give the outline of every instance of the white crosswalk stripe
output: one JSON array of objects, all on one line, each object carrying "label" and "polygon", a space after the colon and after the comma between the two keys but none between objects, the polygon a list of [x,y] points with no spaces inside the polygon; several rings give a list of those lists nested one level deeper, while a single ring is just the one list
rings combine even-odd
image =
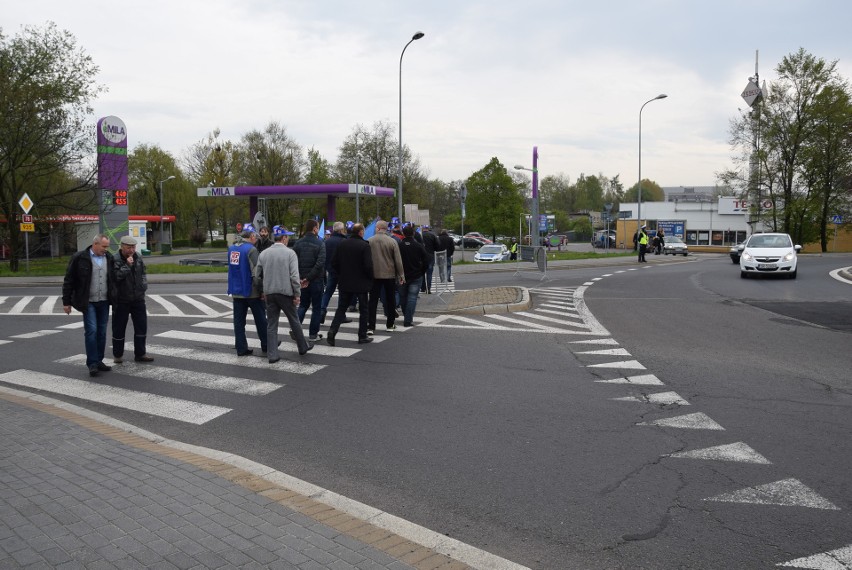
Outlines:
[{"label": "white crosswalk stripe", "polygon": [[[220,330],[233,330],[233,324],[229,321],[204,321],[192,325],[193,327],[206,328]],[[336,336],[337,340],[357,342],[358,338],[357,334],[343,332],[339,332]],[[373,334],[374,343],[379,343],[388,340],[391,336],[377,334]],[[289,329],[279,328],[279,338],[289,338]],[[357,323],[345,323],[341,325],[341,330],[348,328],[357,328]],[[406,329],[399,328],[392,333],[400,332],[404,332]],[[302,330],[306,339],[308,335],[308,330]]]},{"label": "white crosswalk stripe", "polygon": [[[167,338],[206,343],[210,345],[222,347],[233,347],[234,343],[234,339],[233,335],[217,335],[176,330],[172,330],[154,335],[160,338]],[[357,353],[360,349],[327,346],[319,344],[315,344],[311,354],[316,355],[340,357],[347,357]],[[299,350],[287,335],[278,349],[282,352],[296,352]],[[248,343],[250,348],[260,348],[260,340],[248,337]]]},{"label": "white crosswalk stripe", "polygon": [[[166,294],[162,295],[150,294],[146,296],[148,315],[154,317],[219,317],[231,315],[232,310],[232,303],[231,298],[223,294]],[[40,315],[51,315],[64,314],[61,297],[57,295],[26,295],[19,297],[12,297],[8,296],[0,297],[0,314],[33,316]]]},{"label": "white crosswalk stripe", "polygon": [[169,418],[198,425],[208,422],[230,411],[228,408],[137,391],[24,369],[0,374],[0,381],[17,386],[59,394],[161,417]]}]

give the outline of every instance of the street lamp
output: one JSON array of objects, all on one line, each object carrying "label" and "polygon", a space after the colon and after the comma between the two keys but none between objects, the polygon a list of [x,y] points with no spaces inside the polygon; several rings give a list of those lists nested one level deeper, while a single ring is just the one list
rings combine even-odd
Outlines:
[{"label": "street lamp", "polygon": [[538,183],[538,169],[537,164],[538,156],[537,147],[533,147],[533,168],[527,168],[521,165],[517,165],[513,168],[517,170],[522,170],[532,172],[532,190],[531,213],[531,220],[530,235],[531,241],[530,245],[535,246],[540,245],[540,233]]},{"label": "street lamp", "polygon": [[398,168],[398,216],[401,222],[403,220],[402,173],[403,148],[402,145],[402,60],[406,49],[413,41],[421,39],[425,34],[418,30],[404,47],[400,55],[399,74],[399,145]]},{"label": "street lamp", "polygon": [[638,196],[637,205],[637,234],[638,236],[638,231],[641,225],[641,179],[642,181],[641,172],[641,129],[642,121],[641,123],[642,111],[647,104],[653,101],[666,98],[667,94],[661,94],[647,101],[641,106],[639,114],[639,160],[638,158],[639,168]]},{"label": "street lamp", "polygon": [[163,186],[164,182],[175,179],[174,175],[158,182],[159,187],[160,215],[160,238],[161,254],[165,253],[164,250],[164,223],[163,216],[164,218],[163,207]]}]

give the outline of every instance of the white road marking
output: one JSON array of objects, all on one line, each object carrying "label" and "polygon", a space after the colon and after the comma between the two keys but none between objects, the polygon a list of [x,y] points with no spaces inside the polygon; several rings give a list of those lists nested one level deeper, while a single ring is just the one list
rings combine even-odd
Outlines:
[{"label": "white road marking", "polygon": [[0,305],[2,305],[8,298],[8,296],[0,296]]},{"label": "white road marking", "polygon": [[169,301],[166,300],[163,296],[151,294],[147,296],[147,300],[155,302],[162,306],[170,316],[183,315],[184,313],[178,309],[178,307]]},{"label": "white road marking", "polygon": [[724,461],[759,464],[771,464],[771,462],[752,448],[743,442],[728,444],[695,450],[675,453],[668,455],[669,457],[680,458]]},{"label": "white road marking", "polygon": [[597,339],[593,339],[574,341],[570,341],[571,344],[590,344],[613,345],[619,345],[618,341],[612,338],[601,338]]},{"label": "white road marking", "polygon": [[[550,317],[534,313],[524,312],[516,312],[512,314],[517,316],[521,316],[545,322],[549,322],[553,323],[562,324],[566,323],[564,317],[564,313],[562,314],[563,318],[558,318]],[[568,320],[568,324],[572,325],[572,326],[577,324]]]},{"label": "white road marking", "polygon": [[574,293],[575,301],[575,305],[584,322],[588,325],[591,332],[604,336],[611,336],[609,332],[600,324],[588,308],[585,303],[583,296],[587,287],[578,287]]},{"label": "white road marking", "polygon": [[587,365],[588,368],[615,368],[632,369],[643,370],[646,368],[639,361],[635,360],[627,360],[625,361],[616,361],[607,363],[603,363],[591,365]]},{"label": "white road marking", "polygon": [[[222,321],[204,321],[191,325],[194,327],[207,328],[219,330],[233,330],[233,323]],[[355,334],[342,332],[337,334],[336,339],[348,341],[357,341],[359,337]],[[381,335],[375,334],[373,343],[379,343],[389,339],[390,337],[386,335]],[[289,338],[289,326],[285,329],[279,328],[279,337],[285,337]],[[388,334],[393,334],[406,330],[401,328]],[[303,330],[304,338],[308,338],[308,331]],[[342,327],[353,324],[349,323],[340,326]],[[322,337],[325,339],[326,335]]]},{"label": "white road marking", "polygon": [[20,339],[24,339],[39,338],[45,336],[62,332],[58,330],[52,329],[43,330],[26,333],[24,333],[17,335],[10,335],[10,338]]},{"label": "white road marking", "polygon": [[[136,363],[131,356],[128,361],[113,366],[113,371],[125,375],[151,379],[174,384],[183,385],[255,396],[268,394],[285,385],[249,379],[152,365]],[[86,355],[82,354],[57,360],[56,363],[86,365]]]},{"label": "white road marking", "polygon": [[84,323],[81,321],[76,321],[65,325],[61,325],[55,328],[59,329],[77,329],[84,328]]},{"label": "white road marking", "polygon": [[201,297],[213,302],[220,304],[227,308],[227,309],[232,310],[233,304],[231,300],[227,299],[222,299],[216,295],[210,294],[202,294]]},{"label": "white road marking", "polygon": [[579,351],[574,354],[593,355],[598,355],[621,356],[632,356],[626,349],[620,348],[615,349],[605,349],[589,351]]},{"label": "white road marking", "polygon": [[837,506],[817,494],[798,480],[793,478],[789,478],[775,482],[754,487],[750,487],[730,493],[726,493],[705,499],[709,501],[726,502],[803,507],[828,510],[840,510]]},{"label": "white road marking", "polygon": [[34,298],[33,296],[23,296],[16,304],[12,306],[8,312],[8,314],[22,314],[24,309]]},{"label": "white road marking", "polygon": [[816,570],[848,570],[852,569],[852,544],[848,546],[822,553],[806,557],[800,558],[784,563],[777,564],[776,566],[802,568]]},{"label": "white road marking", "polygon": [[678,405],[687,406],[691,404],[680,396],[675,392],[671,391],[643,395],[641,396],[634,396],[611,398],[609,399],[616,401],[628,401],[646,403],[661,405],[670,405],[674,404]]},{"label": "white road marking", "polygon": [[48,296],[43,303],[39,306],[39,314],[52,314],[54,307],[56,303],[60,298],[59,296]]},{"label": "white road marking", "polygon": [[194,424],[199,426],[232,410],[227,408],[129,390],[71,378],[23,369],[0,374],[0,381],[32,389],[45,391],[157,416]]},{"label": "white road marking", "polygon": [[627,384],[640,385],[663,385],[665,384],[654,375],[648,374],[646,375],[641,375],[605,380],[600,380],[594,381],[598,383]]},{"label": "white road marking", "polygon": [[524,320],[498,314],[488,314],[484,315],[486,318],[505,322],[514,324],[520,327],[529,327],[541,331],[550,331],[554,330],[559,331],[562,329],[554,329],[554,327],[528,322]]},{"label": "white road marking", "polygon": [[[234,345],[234,339],[233,335],[217,335],[184,331],[172,330],[154,335],[160,337],[177,339],[189,341],[203,342],[212,345],[232,349]],[[319,355],[341,357],[347,357],[359,352],[360,349],[353,349],[347,348],[326,346],[321,344],[315,344],[313,349],[310,354]],[[279,348],[279,352],[297,352],[298,350],[294,343],[287,336],[286,339]],[[248,344],[250,348],[260,348],[260,340],[248,337]]]},{"label": "white road marking", "polygon": [[13,342],[14,341],[4,340],[0,340],[0,345],[7,344],[9,344]]},{"label": "white road marking", "polygon": [[636,425],[649,425],[663,427],[669,427],[683,429],[700,429],[724,431],[724,428],[704,413],[699,412],[670,418],[666,418],[648,422],[642,422]]},{"label": "white road marking", "polygon": [[283,359],[273,364],[269,364],[266,358],[251,356],[238,357],[235,352],[225,353],[219,351],[196,348],[183,348],[149,344],[148,352],[155,355],[165,356],[195,360],[200,360],[210,363],[232,365],[241,367],[271,369],[295,374],[310,375],[322,369],[326,366],[305,362],[296,362]]},{"label": "white road marking", "polygon": [[218,311],[213,310],[213,309],[201,302],[194,299],[188,295],[177,295],[177,299],[178,298],[200,310],[204,315],[209,316],[219,316],[221,313]]}]

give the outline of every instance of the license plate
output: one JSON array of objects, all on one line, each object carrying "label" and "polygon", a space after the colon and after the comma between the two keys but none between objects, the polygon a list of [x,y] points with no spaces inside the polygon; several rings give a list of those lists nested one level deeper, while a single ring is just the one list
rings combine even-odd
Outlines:
[{"label": "license plate", "polygon": [[763,270],[776,269],[777,268],[776,264],[772,263],[768,263],[770,264],[758,264],[758,268],[759,270]]}]

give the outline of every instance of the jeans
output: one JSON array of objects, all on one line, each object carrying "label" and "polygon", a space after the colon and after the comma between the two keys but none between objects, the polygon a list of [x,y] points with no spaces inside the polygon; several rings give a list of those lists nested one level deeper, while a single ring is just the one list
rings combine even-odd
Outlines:
[{"label": "jeans", "polygon": [[251,298],[233,297],[233,322],[237,354],[242,355],[247,353],[249,349],[245,330],[247,313],[250,308],[253,316],[256,329],[261,345],[261,351],[266,352],[268,347],[267,342],[267,321],[264,303],[259,297]]},{"label": "jeans", "polygon": [[269,343],[268,348],[267,355],[270,360],[279,359],[278,338],[278,332],[280,313],[283,311],[287,319],[291,331],[296,338],[297,347],[300,353],[304,353],[307,349],[307,342],[304,336],[297,314],[296,306],[294,303],[294,297],[281,294],[266,294],[266,308],[268,312],[268,320],[266,336]]},{"label": "jeans", "polygon": [[425,282],[421,284],[421,292],[431,292],[432,277],[434,268],[434,253],[430,259],[428,264],[426,273],[425,278]]},{"label": "jeans", "polygon": [[110,306],[108,301],[89,302],[83,315],[84,327],[84,333],[86,356],[86,365],[90,369],[103,361],[106,344],[107,328],[109,317]]},{"label": "jeans", "polygon": [[301,290],[300,300],[300,304],[298,308],[298,319],[301,324],[307,312],[308,308],[312,307],[309,328],[309,336],[314,337],[318,335],[320,327],[322,299],[323,299],[323,282],[320,278],[309,282],[307,287]]},{"label": "jeans", "polygon": [[393,327],[396,316],[395,308],[396,290],[396,280],[392,278],[390,279],[373,279],[373,288],[369,295],[369,307],[368,328],[375,331],[377,318],[377,311],[379,300],[382,299],[387,327]]},{"label": "jeans", "polygon": [[447,281],[450,282],[452,281],[452,268],[453,260],[452,256],[448,255],[446,259],[447,259]]},{"label": "jeans", "polygon": [[330,271],[327,272],[325,289],[321,303],[321,310],[326,311],[327,310],[330,300],[337,288],[338,278],[337,274]]},{"label": "jeans", "polygon": [[112,334],[113,357],[122,357],[125,349],[125,336],[128,318],[132,320],[134,331],[134,357],[140,357],[146,355],[147,315],[145,299],[129,302],[119,302],[113,307]]},{"label": "jeans", "polygon": [[404,318],[404,324],[408,325],[412,324],[417,302],[418,295],[420,291],[421,284],[423,277],[410,280],[406,280],[406,283],[400,286],[400,300]]}]

